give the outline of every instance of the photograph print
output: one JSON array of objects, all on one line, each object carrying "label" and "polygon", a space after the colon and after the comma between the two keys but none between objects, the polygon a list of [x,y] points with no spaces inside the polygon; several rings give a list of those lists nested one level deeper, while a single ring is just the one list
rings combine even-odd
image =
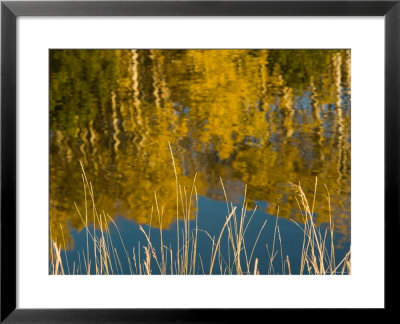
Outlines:
[{"label": "photograph print", "polygon": [[351,50],[345,49],[50,49],[49,54],[49,255],[48,271],[51,275],[350,275],[351,268]]}]

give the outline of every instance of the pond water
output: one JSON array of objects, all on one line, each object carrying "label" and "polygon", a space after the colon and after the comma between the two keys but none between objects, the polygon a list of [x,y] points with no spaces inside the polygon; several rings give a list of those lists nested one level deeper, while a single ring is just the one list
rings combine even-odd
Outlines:
[{"label": "pond water", "polygon": [[[336,264],[340,261],[350,249],[351,191],[351,78],[350,74],[351,54],[348,50],[50,50],[50,239],[60,246],[64,273],[98,273],[98,268],[111,268],[113,274],[144,273],[149,270],[154,274],[162,272],[154,256],[150,255],[149,269],[145,268],[149,235],[159,261],[164,254],[167,273],[176,273],[184,266],[174,260],[177,252],[196,262],[191,271],[197,274],[209,274],[213,256],[216,260],[210,273],[283,273],[289,273],[289,259],[291,273],[300,273],[305,225],[301,197],[293,184],[300,185],[309,203],[313,221],[324,239],[324,232],[332,223]],[[232,245],[231,239],[240,231],[240,215],[245,215],[243,225],[246,229],[243,240]],[[241,252],[239,257],[245,266],[238,270],[235,264],[235,245]],[[220,235],[226,221],[236,205],[236,212]],[[326,246],[331,247],[329,232],[325,240]],[[106,261],[92,259],[101,255]],[[188,249],[184,250],[185,234]],[[220,236],[219,248],[214,249]],[[93,243],[95,232],[99,238]]]}]

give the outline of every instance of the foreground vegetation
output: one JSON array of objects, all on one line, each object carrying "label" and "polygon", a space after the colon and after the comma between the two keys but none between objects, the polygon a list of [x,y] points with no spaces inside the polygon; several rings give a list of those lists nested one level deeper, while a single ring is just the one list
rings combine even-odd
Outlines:
[{"label": "foreground vegetation", "polygon": [[[179,184],[178,176],[176,174],[176,208],[177,230],[176,247],[166,246],[163,240],[163,222],[164,208],[159,205],[156,192],[154,195],[154,206],[151,211],[151,217],[158,221],[160,243],[154,243],[150,232],[139,226],[144,242],[128,251],[116,223],[105,211],[97,211],[92,183],[88,179],[81,163],[85,202],[85,209],[81,210],[74,204],[84,226],[86,237],[86,251],[79,252],[79,263],[68,264],[68,257],[61,257],[66,248],[65,240],[56,243],[50,232],[50,262],[49,272],[54,275],[75,274],[88,274],[107,275],[123,273],[121,261],[125,258],[129,266],[129,274],[152,274],[156,268],[158,273],[163,274],[313,274],[321,275],[332,274],[351,274],[351,254],[350,250],[336,265],[334,238],[334,227],[329,207],[329,224],[324,230],[315,224],[314,215],[315,199],[318,187],[318,182],[316,177],[314,194],[311,200],[306,197],[301,185],[291,184],[294,190],[295,200],[303,220],[300,224],[292,220],[303,234],[300,269],[292,269],[289,255],[283,256],[281,233],[278,225],[279,207],[277,212],[272,246],[266,246],[265,255],[254,255],[255,248],[267,222],[266,220],[259,230],[256,241],[250,247],[245,240],[245,234],[257,207],[249,211],[245,198],[240,210],[229,202],[222,179],[220,180],[225,196],[227,210],[225,221],[217,236],[212,236],[203,229],[199,228],[197,221],[198,207],[198,199],[195,175],[191,188],[187,188]],[[209,255],[198,254],[199,233],[204,233],[211,243]],[[123,253],[117,251],[110,232],[110,226],[116,228]],[[228,256],[221,250],[221,240],[224,234],[228,236]],[[259,265],[260,258],[267,258],[268,267],[261,269]],[[329,192],[325,185],[326,203],[330,205]],[[173,154],[171,149],[172,162],[175,170]],[[195,213],[194,223],[190,218]],[[206,269],[205,264],[210,265]]]}]

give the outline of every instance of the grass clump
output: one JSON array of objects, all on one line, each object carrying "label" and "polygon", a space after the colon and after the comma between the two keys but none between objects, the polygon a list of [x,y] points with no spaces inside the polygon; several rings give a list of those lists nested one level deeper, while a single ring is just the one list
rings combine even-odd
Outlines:
[{"label": "grass clump", "polygon": [[[308,200],[301,186],[292,184],[297,204],[303,221],[300,223],[293,221],[301,232],[303,236],[299,269],[293,269],[288,255],[284,255],[280,229],[278,224],[279,212],[278,207],[274,226],[272,246],[266,245],[265,255],[255,255],[256,247],[266,228],[267,220],[260,226],[254,243],[249,244],[246,239],[246,233],[258,206],[249,211],[245,199],[240,209],[229,201],[222,179],[220,181],[225,196],[226,208],[225,221],[218,234],[214,236],[198,226],[198,196],[196,188],[196,174],[190,189],[180,185],[176,171],[172,149],[170,148],[176,182],[176,203],[177,235],[175,244],[167,246],[163,234],[162,222],[164,211],[157,198],[157,193],[154,193],[154,205],[151,210],[151,217],[157,217],[159,226],[159,241],[152,238],[151,226],[146,230],[143,226],[138,225],[144,241],[138,241],[138,246],[128,250],[116,223],[106,212],[97,211],[92,183],[88,179],[81,162],[85,205],[81,211],[75,203],[75,208],[81,219],[86,236],[86,250],[78,251],[78,262],[73,262],[70,268],[66,252],[63,259],[62,250],[66,251],[65,242],[61,243],[52,240],[50,232],[50,250],[49,273],[54,275],[77,274],[91,274],[102,275],[125,274],[131,274],[150,275],[154,273],[175,275],[218,274],[256,275],[261,274],[301,274],[330,275],[351,273],[351,254],[350,249],[343,259],[336,264],[334,240],[334,224],[329,210],[329,224],[324,230],[316,225],[314,218],[314,208],[318,182],[316,177],[314,194],[312,200]],[[209,255],[199,254],[199,240],[205,240],[210,244]],[[113,241],[110,227],[114,227],[116,231],[118,242]],[[329,190],[325,187],[327,204],[330,206]],[[226,237],[226,250],[222,251],[222,239]],[[266,261],[267,267],[260,268],[261,260]],[[195,215],[194,221],[189,219],[194,209]],[[123,248],[116,249],[117,244]]]}]

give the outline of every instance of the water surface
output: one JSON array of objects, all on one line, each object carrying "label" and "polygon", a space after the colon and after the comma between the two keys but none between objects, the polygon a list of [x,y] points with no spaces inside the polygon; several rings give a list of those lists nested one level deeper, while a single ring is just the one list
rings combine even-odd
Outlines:
[{"label": "water surface", "polygon": [[[84,214],[87,208],[82,180],[81,162],[92,185],[97,209],[115,220],[130,250],[146,240],[137,225],[142,225],[147,230],[164,228],[167,244],[176,245],[177,174],[180,197],[191,196],[194,182],[199,199],[188,216],[194,224],[197,215],[198,226],[217,236],[227,215],[223,182],[228,200],[239,207],[245,202],[249,213],[257,208],[246,236],[249,242],[254,242],[264,221],[269,221],[255,250],[260,261],[260,267],[266,269],[267,245],[271,246],[278,207],[284,256],[289,255],[295,268],[298,260],[302,234],[291,220],[301,223],[302,219],[291,183],[300,184],[309,199],[313,199],[316,178],[318,182],[314,211],[315,222],[324,227],[332,214],[338,259],[346,253],[350,244],[350,168],[351,164],[350,51],[346,50],[50,50],[50,232],[53,240],[65,243],[70,263],[78,262],[77,252],[87,247],[83,221],[76,208]],[[209,243],[206,238],[198,250],[208,256]],[[156,200],[163,218],[155,217]],[[122,266],[122,273],[128,273],[128,267]],[[170,152],[174,155],[175,171]],[[329,191],[330,209],[326,196]],[[95,225],[89,216],[89,225]]]}]

